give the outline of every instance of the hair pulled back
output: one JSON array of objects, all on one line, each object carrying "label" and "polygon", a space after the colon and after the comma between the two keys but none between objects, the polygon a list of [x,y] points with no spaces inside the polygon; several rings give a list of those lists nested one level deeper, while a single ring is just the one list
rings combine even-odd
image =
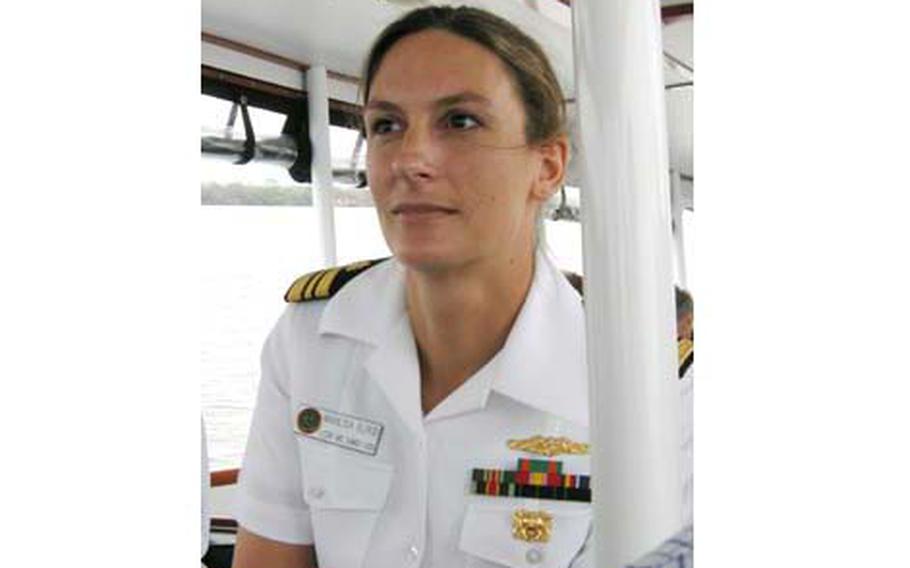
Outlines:
[{"label": "hair pulled back", "polygon": [[508,21],[487,11],[471,7],[431,6],[411,11],[385,28],[373,45],[366,61],[361,88],[365,105],[368,100],[371,85],[384,57],[396,42],[409,35],[428,30],[442,30],[475,42],[490,50],[504,63],[512,78],[522,101],[525,113],[525,142],[531,144],[545,142],[565,132],[565,105],[558,80],[544,52],[538,43]]}]

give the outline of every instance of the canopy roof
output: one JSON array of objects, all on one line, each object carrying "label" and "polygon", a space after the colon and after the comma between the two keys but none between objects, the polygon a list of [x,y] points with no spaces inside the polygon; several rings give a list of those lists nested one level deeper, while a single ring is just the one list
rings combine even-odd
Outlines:
[{"label": "canopy roof", "polygon": [[[397,0],[263,0],[253,3],[243,0],[202,0],[203,64],[281,85],[305,89],[302,71],[309,65],[323,65],[330,71],[332,98],[357,103],[357,84],[363,59],[373,39],[384,26],[414,7],[430,4],[474,5],[493,11],[515,23],[540,42],[553,63],[569,104],[571,122],[575,91],[572,50],[571,11],[568,0],[463,0],[457,1]],[[664,21],[665,78],[671,167],[678,168],[688,182],[693,178],[692,125],[693,86],[692,1],[664,0],[662,4]],[[570,168],[569,183],[575,176]]]}]

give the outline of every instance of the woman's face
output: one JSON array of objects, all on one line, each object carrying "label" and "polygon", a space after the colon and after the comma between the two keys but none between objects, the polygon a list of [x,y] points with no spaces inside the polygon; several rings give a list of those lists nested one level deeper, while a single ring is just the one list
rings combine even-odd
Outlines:
[{"label": "woman's face", "polygon": [[487,261],[507,263],[532,251],[535,215],[539,205],[551,195],[564,167],[565,147],[555,167],[552,148],[526,145],[524,107],[505,66],[496,55],[480,45],[450,33],[434,30],[405,36],[387,52],[374,77],[364,114],[368,145],[368,177],[385,238],[396,257],[411,268],[440,269]]}]

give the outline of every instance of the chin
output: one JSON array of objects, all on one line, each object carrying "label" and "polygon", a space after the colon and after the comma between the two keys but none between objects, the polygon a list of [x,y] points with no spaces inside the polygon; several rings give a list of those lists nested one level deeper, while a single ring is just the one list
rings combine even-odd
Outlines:
[{"label": "chin", "polygon": [[464,264],[464,260],[457,254],[448,247],[396,247],[393,249],[395,258],[405,266],[410,269],[421,271],[438,271],[452,268],[459,265]]}]

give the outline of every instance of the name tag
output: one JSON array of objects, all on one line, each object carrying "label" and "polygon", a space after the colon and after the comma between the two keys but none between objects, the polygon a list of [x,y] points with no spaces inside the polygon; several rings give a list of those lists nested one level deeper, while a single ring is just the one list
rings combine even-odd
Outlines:
[{"label": "name tag", "polygon": [[295,422],[295,431],[299,434],[309,438],[368,455],[375,456],[378,450],[383,429],[383,425],[374,421],[329,410],[324,408],[312,406],[304,406],[298,411]]}]

